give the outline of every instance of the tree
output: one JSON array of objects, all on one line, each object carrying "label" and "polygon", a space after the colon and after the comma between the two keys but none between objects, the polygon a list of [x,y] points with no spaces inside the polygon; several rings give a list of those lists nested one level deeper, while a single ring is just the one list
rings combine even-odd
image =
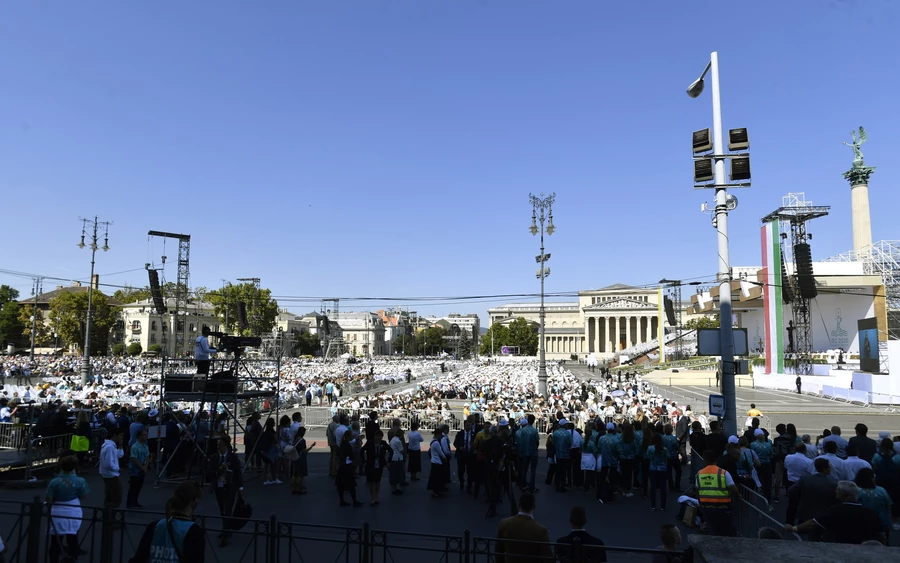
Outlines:
[{"label": "tree", "polygon": [[424,331],[425,349],[429,355],[437,355],[444,351],[445,341],[444,343],[444,338],[446,331],[440,326],[436,325],[428,328]]},{"label": "tree", "polygon": [[469,359],[472,349],[472,343],[466,330],[462,330],[459,338],[458,347],[458,359]]},{"label": "tree", "polygon": [[148,286],[140,289],[131,287],[127,285],[125,287],[114,292],[113,298],[123,304],[127,304],[152,298],[151,290]]},{"label": "tree", "polygon": [[214,306],[214,311],[228,332],[236,335],[239,321],[239,303],[245,303],[248,327],[242,331],[243,335],[258,335],[270,332],[275,325],[276,319],[279,311],[277,302],[271,296],[271,291],[267,289],[257,290],[254,284],[250,283],[234,284],[229,284],[213,292],[206,294],[208,302]]},{"label": "tree", "polygon": [[528,356],[532,356],[537,355],[539,338],[537,333],[533,324],[528,322],[523,317],[519,317],[512,322],[509,326],[510,338],[512,345],[517,346],[519,350],[519,355]]},{"label": "tree", "polygon": [[162,347],[161,345],[157,343],[153,343],[148,346],[148,352],[161,354],[162,352]]},{"label": "tree", "polygon": [[482,338],[482,342],[480,350],[480,354],[484,356],[489,356],[492,354],[498,355],[504,345],[511,345],[512,343],[508,327],[502,324],[496,323],[491,326]]},{"label": "tree", "polygon": [[22,344],[22,338],[23,328],[19,318],[19,306],[16,300],[19,296],[19,292],[15,289],[7,285],[0,285],[0,345],[5,350],[7,344]]},{"label": "tree", "polygon": [[126,351],[129,356],[136,356],[140,355],[142,351],[142,345],[138,342],[131,342],[127,347]]},{"label": "tree", "polygon": [[[50,316],[55,322],[58,317],[58,330],[61,340],[67,343],[76,345],[80,350],[84,350],[84,340],[89,296],[87,291],[79,292],[63,291],[50,302]],[[115,323],[118,309],[110,305],[106,296],[97,290],[88,290],[92,292],[93,320],[91,332],[91,355],[105,355],[108,347],[109,334]]]},{"label": "tree", "polygon": [[395,339],[392,344],[392,351],[397,354],[404,353],[408,356],[416,355],[417,349],[416,336],[407,332],[405,332]]},{"label": "tree", "polygon": [[321,350],[321,344],[317,336],[307,332],[302,332],[295,337],[295,354],[300,355],[314,355]]},{"label": "tree", "polygon": [[126,349],[125,343],[120,342],[113,345],[112,350],[112,354],[115,356],[124,356]]},{"label": "tree", "polygon": [[713,317],[705,316],[692,319],[684,324],[684,328],[690,330],[712,328],[719,328],[720,324],[719,314]]},{"label": "tree", "polygon": [[39,346],[50,339],[50,328],[45,324],[42,312],[33,305],[35,304],[26,302],[19,305],[19,311],[18,318],[22,328],[22,335],[24,340],[30,343],[31,335],[32,321],[31,316],[36,309],[34,325],[35,325],[35,345]]}]

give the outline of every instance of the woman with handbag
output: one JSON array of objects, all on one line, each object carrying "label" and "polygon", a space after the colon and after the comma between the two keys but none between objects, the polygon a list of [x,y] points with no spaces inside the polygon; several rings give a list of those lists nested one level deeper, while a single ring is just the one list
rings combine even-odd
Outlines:
[{"label": "woman with handbag", "polygon": [[202,498],[202,487],[195,481],[185,481],[180,484],[166,503],[166,517],[148,525],[141,539],[134,557],[128,563],[205,563],[205,538],[202,528],[193,522],[193,513]]},{"label": "woman with handbag", "polygon": [[292,494],[306,494],[307,490],[304,484],[304,480],[308,474],[308,453],[315,447],[316,441],[307,447],[305,438],[306,428],[301,426],[297,431],[294,447],[297,454],[297,459],[291,462],[291,486]]},{"label": "woman with handbag", "polygon": [[49,482],[46,494],[46,501],[50,508],[49,528],[48,532],[50,537],[49,556],[50,563],[57,563],[66,558],[61,557],[61,551],[65,550],[69,558],[73,560],[86,552],[80,549],[78,541],[78,534],[82,521],[82,515],[81,502],[90,491],[84,479],[76,475],[76,470],[78,463],[76,456],[65,456],[59,460],[60,473]]}]

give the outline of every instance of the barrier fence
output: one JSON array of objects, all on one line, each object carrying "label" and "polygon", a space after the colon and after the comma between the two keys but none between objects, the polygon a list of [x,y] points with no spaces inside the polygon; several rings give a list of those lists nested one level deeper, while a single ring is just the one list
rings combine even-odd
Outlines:
[{"label": "barrier fence", "polygon": [[[299,563],[309,561],[342,563],[418,563],[425,561],[468,563],[489,563],[502,561],[502,554],[522,549],[532,550],[540,554],[527,560],[574,563],[594,563],[601,560],[595,546],[535,542],[500,542],[495,538],[477,537],[467,530],[461,535],[425,534],[373,529],[365,522],[358,526],[329,526],[281,521],[274,515],[266,519],[229,519],[228,530],[222,528],[223,520],[219,516],[198,515],[193,519],[204,531],[206,560],[227,563]],[[122,563],[133,557],[148,526],[166,516],[162,513],[138,510],[83,507],[77,539],[84,560],[100,563]],[[6,549],[4,553],[7,563],[43,563],[54,560],[53,555],[62,544],[57,536],[51,534],[52,508],[36,497],[32,502],[0,501],[0,524]],[[603,550],[617,561],[646,561],[658,554],[674,559],[683,553],[604,545]],[[223,533],[228,533],[228,545],[222,545],[220,539]]]},{"label": "barrier fence", "polygon": [[757,538],[761,528],[768,527],[779,533],[782,539],[786,540],[801,541],[799,534],[787,532],[784,528],[784,524],[780,522],[770,514],[770,506],[767,500],[761,495],[741,484],[740,488],[740,498],[734,502],[734,521],[737,534],[742,537]]}]

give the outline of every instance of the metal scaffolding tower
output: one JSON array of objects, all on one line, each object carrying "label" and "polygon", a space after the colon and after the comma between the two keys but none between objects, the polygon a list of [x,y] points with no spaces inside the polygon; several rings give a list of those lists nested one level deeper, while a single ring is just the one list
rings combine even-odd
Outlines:
[{"label": "metal scaffolding tower", "polygon": [[[810,220],[828,215],[831,206],[814,206],[811,201],[805,200],[805,193],[789,193],[782,198],[782,206],[762,219],[763,224],[779,219],[781,243],[781,252],[786,263],[789,259],[793,262],[793,271],[790,277],[793,297],[791,303],[794,325],[794,345],[793,356],[797,361],[796,370],[798,375],[809,375],[812,371],[812,339],[810,317],[810,299],[802,297],[798,284],[798,273],[797,258],[793,249],[799,244],[808,244],[809,237],[806,225]],[[789,237],[790,241],[789,249],[784,243]]]},{"label": "metal scaffolding tower", "polygon": [[900,240],[883,240],[874,243],[871,247],[860,249],[860,252],[850,251],[824,260],[831,262],[862,262],[865,273],[871,275],[881,275],[885,289],[885,294],[888,323],[888,340],[900,339]]},{"label": "metal scaffolding tower", "polygon": [[[339,326],[339,298],[322,299],[322,313],[325,317],[326,336],[325,357],[326,362],[330,358],[339,358],[344,352],[345,348],[342,333],[335,335],[331,335],[331,323],[332,321]],[[330,311],[325,304],[332,303]]]},{"label": "metal scaffolding tower", "polygon": [[149,231],[147,235],[175,239],[179,241],[177,282],[175,291],[176,305],[174,317],[176,325],[174,330],[176,337],[176,354],[185,352],[185,344],[186,324],[183,317],[187,314],[187,307],[190,289],[190,273],[189,266],[190,244],[190,235],[155,231]]}]

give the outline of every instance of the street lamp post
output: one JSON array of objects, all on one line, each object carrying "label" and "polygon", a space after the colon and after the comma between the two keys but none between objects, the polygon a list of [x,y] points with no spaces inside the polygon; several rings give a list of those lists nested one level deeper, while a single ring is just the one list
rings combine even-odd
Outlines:
[{"label": "street lamp post", "polygon": [[717,280],[720,285],[719,299],[720,317],[720,340],[722,364],[722,392],[725,398],[726,412],[724,423],[724,430],[727,435],[737,435],[734,351],[732,320],[731,285],[731,271],[729,255],[727,220],[728,216],[725,165],[726,156],[724,148],[720,95],[718,60],[717,52],[713,52],[706,68],[701,76],[688,87],[687,94],[694,99],[703,91],[705,73],[710,72],[712,85],[713,133],[714,152],[715,212],[718,246],[718,263]]},{"label": "street lamp post", "polygon": [[81,371],[82,385],[87,385],[91,377],[90,352],[90,348],[91,328],[93,315],[92,306],[92,301],[95,261],[95,255],[98,248],[98,227],[104,226],[104,243],[102,250],[105,252],[109,250],[108,243],[108,232],[109,222],[99,222],[96,215],[93,220],[89,219],[82,219],[83,225],[83,229],[80,242],[77,247],[84,249],[85,245],[85,239],[89,227],[92,231],[90,246],[91,252],[91,272],[88,290],[88,305],[85,332],[85,338]]},{"label": "street lamp post", "polygon": [[[550,255],[544,253],[544,233],[550,236],[556,231],[553,223],[552,206],[555,201],[555,193],[545,197],[541,193],[539,197],[529,193],[529,197],[533,210],[530,231],[532,235],[540,235],[540,255],[535,258],[540,266],[536,277],[540,278],[541,288],[541,299],[539,316],[540,320],[539,333],[539,356],[538,393],[545,398],[548,394],[545,349],[545,315],[544,294],[545,278],[550,275],[550,270],[544,266]],[[545,219],[547,223],[545,230]]]}]

